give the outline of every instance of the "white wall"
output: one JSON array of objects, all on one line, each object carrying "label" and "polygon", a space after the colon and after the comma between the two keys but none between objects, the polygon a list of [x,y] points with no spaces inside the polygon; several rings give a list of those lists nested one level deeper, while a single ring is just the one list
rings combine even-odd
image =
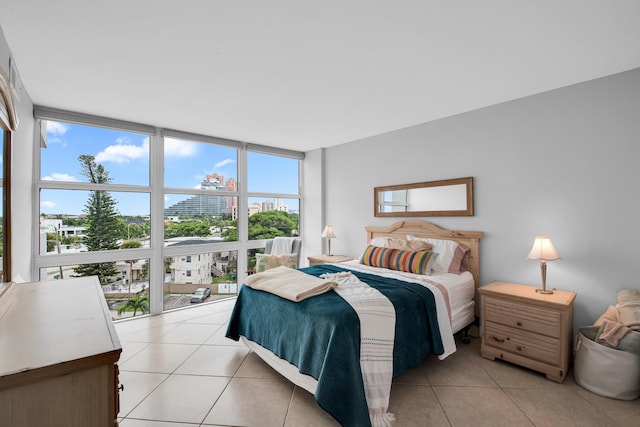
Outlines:
[{"label": "white wall", "polygon": [[[34,131],[33,104],[26,89],[23,88],[20,94],[20,101],[16,105],[19,121],[19,126],[13,135],[12,178],[12,242],[13,246],[12,265],[14,279],[19,278],[29,281],[31,280],[31,250],[34,231],[31,226],[33,179],[32,175],[33,165],[33,145]],[[11,53],[0,27],[0,66],[8,73]],[[21,64],[17,63],[18,71]]]},{"label": "white wall", "polygon": [[326,149],[325,202],[326,221],[332,223],[338,236],[332,243],[333,253],[359,256],[366,245],[364,225],[389,225],[396,219],[373,217],[373,187],[472,176],[475,187],[475,217],[424,217],[445,228],[485,232],[481,245],[481,283],[499,279],[540,286],[539,263],[525,260],[536,235],[549,235],[563,259],[548,264],[547,286],[578,292],[575,307],[575,325],[592,324],[609,305],[616,304],[616,291],[626,287],[640,288],[640,278],[638,274],[640,230],[637,222],[640,202],[640,69],[560,89],[444,119]]},{"label": "white wall", "polygon": [[322,239],[320,235],[325,225],[325,215],[323,202],[325,165],[324,161],[325,149],[319,149],[305,153],[305,158],[303,162],[303,177],[302,181],[303,189],[302,191],[303,199],[301,206],[301,236],[304,238],[301,250],[301,256],[300,267],[308,266],[307,257],[311,255],[325,253]]}]

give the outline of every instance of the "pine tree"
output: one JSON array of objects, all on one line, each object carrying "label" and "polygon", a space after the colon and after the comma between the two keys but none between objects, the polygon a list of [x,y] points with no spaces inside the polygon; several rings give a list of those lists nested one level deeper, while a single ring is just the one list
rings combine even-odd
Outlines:
[{"label": "pine tree", "polygon": [[[109,192],[100,190],[91,190],[83,212],[87,214],[87,225],[83,242],[89,251],[97,251],[118,249],[118,238],[119,234],[118,221],[118,213],[115,207],[117,202],[112,197]],[[78,158],[82,167],[81,174],[88,178],[90,183],[99,184],[109,184],[111,180],[104,166],[95,162],[94,156],[81,154]],[[114,262],[104,262],[100,263],[79,265],[73,270],[80,276],[86,276],[97,275],[102,284],[117,273]]]}]

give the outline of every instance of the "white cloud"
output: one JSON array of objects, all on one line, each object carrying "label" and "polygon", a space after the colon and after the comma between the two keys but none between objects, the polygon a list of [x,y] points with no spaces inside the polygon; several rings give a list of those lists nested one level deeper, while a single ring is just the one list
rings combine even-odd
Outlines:
[{"label": "white cloud", "polygon": [[95,162],[111,162],[123,164],[125,163],[129,163],[133,160],[148,156],[149,146],[148,138],[139,146],[131,144],[129,139],[125,137],[116,139],[117,144],[106,147],[103,151],[99,152],[95,157]]},{"label": "white cloud", "polygon": [[197,152],[197,144],[193,142],[189,141],[179,140],[171,138],[164,138],[164,150],[165,156],[188,157],[195,155]]},{"label": "white cloud", "polygon": [[214,165],[214,170],[217,170],[229,164],[235,163],[235,160],[231,159],[226,159],[219,162]]},{"label": "white cloud", "polygon": [[69,126],[65,124],[59,122],[51,121],[47,121],[47,133],[52,135],[59,136],[64,135],[67,131],[69,128]]},{"label": "white cloud", "polygon": [[52,181],[66,181],[77,182],[78,180],[73,176],[68,174],[62,173],[53,173],[50,175],[46,176],[42,178],[43,180]]},{"label": "white cloud", "polygon": [[43,201],[39,204],[41,204],[41,207],[46,208],[53,208],[57,206],[55,202],[51,201]]},{"label": "white cloud", "polygon": [[56,137],[51,137],[50,135],[47,139],[47,145],[58,144],[62,144],[63,147],[67,147],[67,145],[68,145],[64,139]]}]

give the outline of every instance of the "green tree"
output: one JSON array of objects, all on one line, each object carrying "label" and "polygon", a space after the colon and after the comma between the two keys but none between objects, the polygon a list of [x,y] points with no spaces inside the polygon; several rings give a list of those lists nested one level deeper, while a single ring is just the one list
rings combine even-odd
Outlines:
[{"label": "green tree", "polygon": [[149,260],[145,260],[142,265],[141,268],[141,277],[143,280],[147,280],[149,277]]},{"label": "green tree", "polygon": [[133,310],[133,316],[135,317],[139,309],[139,311],[143,314],[149,311],[149,305],[148,296],[141,296],[140,294],[136,294],[133,298],[130,299],[125,303],[119,306],[117,310],[118,315],[120,315],[124,312]]},{"label": "green tree", "polygon": [[[122,243],[120,247],[121,249],[138,248],[142,247],[142,243],[136,240],[127,240]],[[133,279],[132,268],[133,264],[137,262],[137,260],[128,260],[124,261],[129,265],[128,290],[129,296],[131,292],[131,286]]]},{"label": "green tree", "polygon": [[141,246],[142,248],[142,244],[140,241],[134,240],[126,240],[120,245],[120,249],[140,248]]},{"label": "green tree", "polygon": [[[118,213],[115,207],[117,202],[113,198],[109,192],[101,190],[91,190],[84,211],[86,215],[86,228],[83,242],[89,251],[97,251],[118,249],[118,238],[120,234]],[[82,167],[81,174],[88,178],[90,183],[99,184],[106,184],[111,182],[108,173],[102,164],[96,164],[94,156],[88,155],[80,155],[78,159]],[[101,283],[106,282],[109,278],[117,274],[114,262],[101,262],[103,263],[85,264],[77,266],[74,270],[77,275],[82,276],[97,275]]]},{"label": "green tree", "polygon": [[223,239],[223,241],[238,241],[237,222],[238,221],[234,221],[234,225],[222,231],[221,236]]},{"label": "green tree", "polygon": [[260,212],[249,217],[249,229],[250,231],[253,225],[259,225],[267,229],[275,229],[279,231],[281,236],[292,236],[293,230],[297,230],[297,216],[291,215],[286,212],[280,211],[269,211],[265,212]]},{"label": "green tree", "polygon": [[138,217],[123,217],[123,230],[122,239],[130,240],[131,239],[138,239],[143,238],[149,235],[150,231],[149,222],[147,221],[143,221]]},{"label": "green tree", "polygon": [[60,242],[64,245],[73,245],[73,244],[82,242],[82,238],[78,236],[69,235],[67,236],[63,236],[60,238]]},{"label": "green tree", "polygon": [[[289,237],[294,235],[294,231],[298,231],[298,216],[281,211],[268,211],[252,214],[248,220],[248,236],[249,240],[269,239],[280,236]],[[222,232],[222,236],[225,241],[237,241],[237,227],[231,227]],[[234,221],[234,226],[237,226],[237,221]]]},{"label": "green tree", "polygon": [[56,233],[52,233],[48,232],[46,234],[46,240],[47,252],[53,252],[56,248],[56,244],[57,238]]},{"label": "green tree", "polygon": [[63,223],[66,225],[73,226],[85,226],[87,221],[83,218],[65,218]]},{"label": "green tree", "polygon": [[196,237],[194,236],[203,237],[210,236],[210,227],[205,222],[197,221],[192,221],[188,222],[172,223],[165,227],[165,238],[184,237]]}]

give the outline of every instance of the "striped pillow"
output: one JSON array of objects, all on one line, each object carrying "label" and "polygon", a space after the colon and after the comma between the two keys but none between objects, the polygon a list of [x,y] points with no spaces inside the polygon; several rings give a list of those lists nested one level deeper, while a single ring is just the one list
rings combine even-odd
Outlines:
[{"label": "striped pillow", "polygon": [[433,264],[438,254],[430,251],[408,251],[369,245],[364,252],[361,258],[360,262],[365,265],[425,275],[430,275]]}]

